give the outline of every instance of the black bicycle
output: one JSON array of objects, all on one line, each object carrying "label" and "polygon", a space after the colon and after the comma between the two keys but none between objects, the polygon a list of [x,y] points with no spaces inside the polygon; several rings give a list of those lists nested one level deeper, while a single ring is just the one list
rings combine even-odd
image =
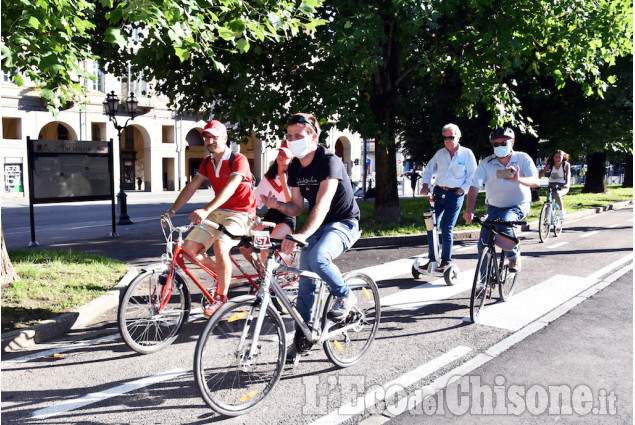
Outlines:
[{"label": "black bicycle", "polygon": [[[505,255],[505,251],[509,251],[519,244],[519,240],[514,236],[507,235],[496,230],[496,226],[507,226],[512,228],[518,225],[525,225],[526,221],[505,221],[500,219],[488,220],[484,217],[474,217],[473,221],[490,230],[488,240],[479,257],[475,273],[470,304],[470,318],[474,323],[485,305],[485,299],[491,297],[494,290],[498,285],[501,300],[506,301],[512,297],[518,277],[518,272],[513,272],[509,270],[508,260]],[[501,249],[499,256],[496,250],[497,246]]]}]

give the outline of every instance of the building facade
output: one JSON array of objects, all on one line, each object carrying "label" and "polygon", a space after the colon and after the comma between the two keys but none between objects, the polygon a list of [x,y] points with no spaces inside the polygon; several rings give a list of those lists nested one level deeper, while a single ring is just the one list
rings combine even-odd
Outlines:
[{"label": "building facade", "polygon": [[[87,70],[92,70],[97,79],[87,82],[87,102],[82,109],[79,105],[69,105],[56,116],[47,110],[45,101],[39,96],[38,90],[25,84],[19,87],[11,82],[11,77],[2,74],[1,95],[2,134],[1,155],[3,175],[2,196],[29,197],[26,138],[54,140],[114,141],[114,175],[116,191],[122,175],[124,190],[152,192],[179,191],[193,178],[205,155],[203,143],[200,132],[208,119],[181,115],[168,108],[168,98],[160,95],[147,96],[147,83],[140,80],[124,83],[112,76],[101,73],[95,63],[91,62],[86,65]],[[342,160],[356,189],[362,187],[363,164],[362,139],[354,133],[332,129],[326,141],[329,149],[333,150]],[[229,136],[233,149],[246,155],[255,176],[261,180],[269,165],[275,160],[277,149],[270,147],[255,134],[240,140],[233,140],[230,124]],[[117,143],[117,131],[103,110],[103,101],[112,90],[120,100],[119,113],[116,118],[119,125],[123,125],[129,117],[122,106],[129,93],[134,93],[138,102],[138,114],[128,124]],[[374,169],[374,147],[367,154],[370,175]]]}]

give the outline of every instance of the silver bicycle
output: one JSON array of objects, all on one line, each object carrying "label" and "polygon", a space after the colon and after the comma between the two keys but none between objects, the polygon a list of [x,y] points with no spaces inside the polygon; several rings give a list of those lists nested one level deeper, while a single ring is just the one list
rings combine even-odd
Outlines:
[{"label": "silver bicycle", "polygon": [[[380,323],[381,310],[379,293],[376,283],[364,273],[352,272],[342,276],[359,301],[344,319],[337,321],[331,320],[328,313],[336,297],[329,293],[328,286],[319,276],[314,273],[283,265],[275,255],[275,251],[280,249],[282,240],[270,239],[268,235],[252,236],[255,250],[268,249],[264,277],[256,294],[234,298],[221,307],[209,320],[196,345],[193,371],[202,397],[211,408],[222,415],[233,416],[242,415],[256,408],[271,392],[279,381],[285,364],[287,348],[287,329],[279,312],[272,304],[272,292],[286,309],[297,329],[293,343],[297,352],[307,352],[314,344],[322,344],[328,358],[337,366],[347,367],[359,362],[371,347]],[[305,323],[281,286],[278,277],[292,272],[318,281],[313,313],[309,325]],[[306,245],[287,236],[301,247]]]}]

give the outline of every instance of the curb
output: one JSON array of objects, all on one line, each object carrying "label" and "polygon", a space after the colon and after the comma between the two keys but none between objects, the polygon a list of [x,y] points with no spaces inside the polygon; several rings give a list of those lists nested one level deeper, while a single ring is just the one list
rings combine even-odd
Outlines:
[{"label": "curb", "polygon": [[[427,234],[413,234],[411,235],[389,236],[383,236],[360,238],[351,248],[362,248],[386,246],[421,245],[427,245]],[[566,215],[565,222],[569,220],[592,215],[606,211],[632,205],[634,201],[624,201],[617,203],[593,208]],[[468,240],[478,238],[481,229],[473,229],[454,232],[454,240]],[[538,230],[538,219],[522,226],[521,231]]]},{"label": "curb", "polygon": [[[121,294],[138,273],[137,268],[131,268],[115,287],[111,288],[108,292],[74,311],[62,314],[53,319],[43,321],[29,328],[3,333],[1,339],[1,347],[3,352],[14,352],[23,350],[66,333],[70,330],[80,329],[88,326],[98,317],[110,309],[118,306]],[[427,234],[417,234],[413,235],[368,237],[360,239],[354,244],[352,248],[413,245],[427,245]],[[577,218],[593,215],[598,213],[632,205],[634,201],[624,201],[619,203],[594,208],[567,215],[565,221]],[[454,240],[465,240],[476,239],[480,233],[480,228],[454,232]],[[523,226],[522,231],[536,230],[538,226],[538,219]]]},{"label": "curb", "polygon": [[66,333],[70,330],[79,329],[85,327],[90,324],[99,316],[110,309],[118,306],[121,294],[138,273],[136,268],[131,268],[117,284],[107,292],[99,297],[80,307],[74,311],[62,314],[52,319],[46,320],[29,328],[7,332],[2,334],[1,341],[2,352],[10,352],[21,351],[27,348],[56,337]]}]

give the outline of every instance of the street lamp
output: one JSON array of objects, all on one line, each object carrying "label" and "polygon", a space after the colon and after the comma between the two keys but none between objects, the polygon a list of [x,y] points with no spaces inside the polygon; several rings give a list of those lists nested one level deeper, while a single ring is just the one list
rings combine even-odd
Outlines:
[{"label": "street lamp", "polygon": [[118,224],[121,225],[134,224],[127,213],[127,196],[123,188],[124,173],[123,158],[121,144],[121,132],[127,127],[129,120],[134,120],[137,110],[138,101],[134,97],[134,93],[131,93],[124,103],[126,111],[130,117],[123,126],[118,125],[116,118],[119,106],[119,100],[112,90],[103,102],[104,112],[113,123],[118,133],[117,139],[119,144],[120,168],[120,179],[119,184],[120,190],[117,196],[120,210],[120,214]]}]

